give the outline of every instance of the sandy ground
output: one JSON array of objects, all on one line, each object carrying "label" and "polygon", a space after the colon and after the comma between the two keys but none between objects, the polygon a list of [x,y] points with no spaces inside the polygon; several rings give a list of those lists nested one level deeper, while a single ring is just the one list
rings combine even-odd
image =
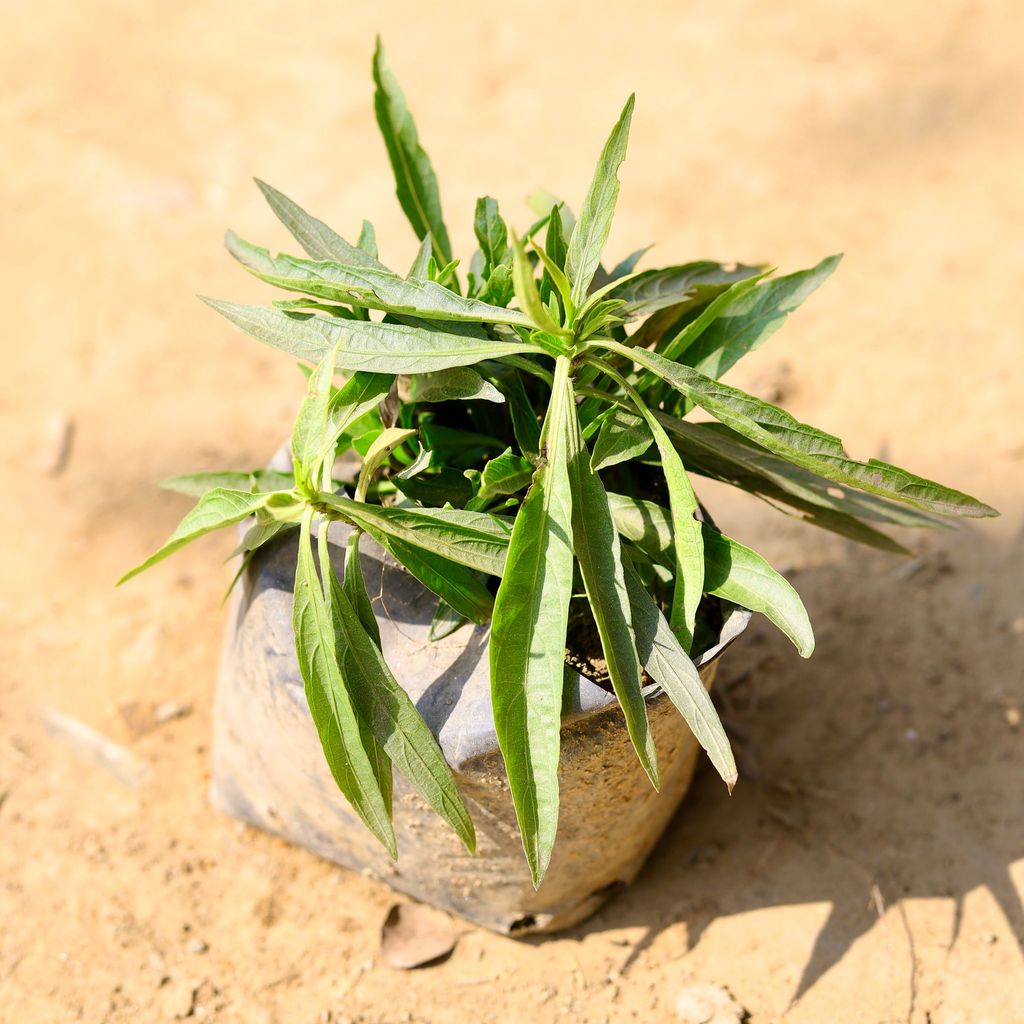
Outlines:
[{"label": "sandy ground", "polygon": [[[669,1021],[678,992],[696,981],[726,986],[754,1022],[1010,1022],[1024,1019],[1024,760],[1020,724],[1024,651],[1024,431],[1020,291],[1024,276],[1024,10],[1013,2],[880,3],[642,3],[616,14],[590,5],[384,5],[372,17],[336,3],[36,1],[6,20],[0,41],[5,382],[1,394],[4,566],[0,588],[0,1018],[14,1023],[159,1021],[189,1014],[219,1023]],[[602,138],[629,90],[639,95],[613,253],[659,240],[651,260],[767,258],[790,270],[844,249],[841,271],[734,379],[781,389],[794,414],[841,434],[856,455],[881,454],[976,494],[1004,510],[1003,519],[955,532],[907,538],[921,558],[909,563],[865,553],[716,487],[701,490],[722,525],[791,573],[817,623],[818,653],[803,663],[763,621],[723,664],[723,705],[743,759],[744,777],[732,800],[706,771],[635,886],[584,927],[548,941],[513,942],[468,927],[444,965],[401,975],[379,962],[378,929],[394,897],[384,888],[213,813],[207,803],[210,715],[230,539],[211,539],[122,591],[112,581],[164,538],[187,506],[152,483],[172,471],[258,465],[278,444],[303,385],[289,362],[239,336],[192,299],[196,291],[245,301],[267,295],[219,250],[225,225],[273,245],[286,241],[248,178],[258,173],[351,235],[364,215],[375,220],[386,260],[408,263],[415,244],[398,211],[370,111],[369,57],[374,30],[383,30],[436,164],[455,241],[467,252],[473,198],[489,191],[523,227],[525,191],[539,183],[579,201]],[[100,730],[149,768],[146,779],[128,785],[41,728],[44,704]],[[188,704],[192,712],[143,732],[152,704]]]}]

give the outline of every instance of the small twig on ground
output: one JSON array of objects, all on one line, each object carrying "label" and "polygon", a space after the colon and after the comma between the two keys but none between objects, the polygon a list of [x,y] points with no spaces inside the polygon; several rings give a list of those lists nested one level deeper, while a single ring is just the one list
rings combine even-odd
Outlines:
[{"label": "small twig on ground", "polygon": [[127,785],[136,786],[147,780],[151,773],[151,767],[126,749],[80,721],[49,707],[42,707],[41,714],[43,724],[50,735],[65,742],[77,752],[105,769],[116,778]]}]

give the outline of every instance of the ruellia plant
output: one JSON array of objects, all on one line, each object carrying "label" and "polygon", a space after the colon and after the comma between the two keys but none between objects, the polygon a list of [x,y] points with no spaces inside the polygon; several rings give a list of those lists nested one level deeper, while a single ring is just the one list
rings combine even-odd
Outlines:
[{"label": "ruellia plant", "polygon": [[[437,181],[405,100],[378,44],[373,63],[376,112],[403,208],[422,245],[404,276],[382,263],[368,221],[353,245],[269,185],[257,182],[272,209],[307,255],[276,255],[228,233],[228,251],[254,276],[296,295],[263,308],[204,299],[241,330],[312,367],[290,439],[294,471],[202,473],[167,480],[164,486],[199,499],[162,548],[126,576],[126,580],[211,530],[247,522],[237,551],[247,562],[259,548],[293,530],[299,535],[294,594],[294,641],[312,717],[337,786],[375,836],[396,857],[391,801],[393,765],[473,851],[474,826],[435,739],[389,668],[360,566],[359,542],[367,534],[438,598],[432,637],[448,636],[466,622],[490,623],[489,655],[494,721],[530,869],[538,886],[553,852],[559,809],[557,774],[564,679],[571,665],[615,693],[639,761],[656,788],[660,777],[643,694],[654,683],[668,695],[730,789],[738,776],[727,737],[693,661],[716,642],[724,611],[735,605],[768,616],[806,658],[815,641],[797,592],[760,555],[718,531],[704,514],[692,485],[693,475],[729,483],[817,526],[887,551],[903,550],[883,527],[935,527],[947,517],[995,515],[976,499],[883,462],[851,460],[839,440],[720,380],[741,357],[763,344],[836,267],[838,256],[781,277],[768,267],[701,261],[637,271],[642,249],[608,269],[602,260],[616,202],[634,102],[630,96],[604,147],[578,214],[549,196],[524,235],[510,230],[492,197],[477,200],[473,224],[478,246],[463,277],[445,226]],[[331,557],[327,526],[337,521],[350,527],[340,576]]]}]

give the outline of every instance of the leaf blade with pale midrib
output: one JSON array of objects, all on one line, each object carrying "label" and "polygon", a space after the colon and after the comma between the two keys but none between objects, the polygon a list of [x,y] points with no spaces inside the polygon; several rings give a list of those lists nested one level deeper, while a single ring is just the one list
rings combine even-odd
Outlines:
[{"label": "leaf blade with pale midrib", "polygon": [[729,742],[717,713],[694,664],[680,645],[669,625],[624,554],[623,559],[624,577],[631,606],[632,622],[640,661],[648,675],[658,683],[682,716],[731,791],[737,779],[737,771]]},{"label": "leaf blade with pale midrib", "polygon": [[250,336],[307,362],[317,363],[341,339],[337,360],[337,369],[398,374],[425,373],[528,352],[536,354],[539,350],[532,344],[467,338],[457,335],[394,324],[365,321],[339,321],[318,316],[296,316],[256,306],[248,306],[204,298],[206,303]]},{"label": "leaf blade with pale midrib", "polygon": [[236,524],[266,505],[272,494],[279,492],[261,492],[237,491],[217,487],[206,492],[164,543],[154,554],[122,576],[118,583],[123,583],[168,557],[189,543],[215,530]]},{"label": "leaf blade with pale midrib", "polygon": [[592,281],[600,263],[602,251],[607,240],[620,187],[618,172],[625,157],[635,97],[631,95],[602,150],[591,184],[569,239],[564,269],[572,288],[571,295],[574,307],[579,310],[584,304]]},{"label": "leaf blade with pale midrib", "polygon": [[376,116],[393,169],[399,202],[420,240],[429,233],[435,250],[445,264],[451,260],[451,246],[443,218],[437,179],[428,155],[419,143],[418,133],[404,95],[386,60],[379,38],[373,60],[373,75],[376,87],[374,100]]},{"label": "leaf blade with pale midrib", "polygon": [[[814,648],[814,638],[808,615],[799,596],[790,583],[759,554],[721,533],[705,522],[702,526],[705,561],[704,591],[710,594],[766,616],[792,641],[802,657],[809,657]],[[609,492],[608,496],[617,529],[654,560],[674,571],[673,532],[670,514],[664,507],[651,502]]]},{"label": "leaf blade with pale midrib", "polygon": [[631,741],[638,758],[655,789],[660,786],[656,752],[648,721],[646,704],[642,693],[641,672],[632,625],[629,599],[623,574],[620,542],[603,484],[590,465],[590,455],[581,437],[570,383],[571,412],[567,456],[572,499],[573,547],[597,630],[612,687],[622,709]]},{"label": "leaf blade with pale midrib", "polygon": [[288,290],[300,292],[330,301],[346,303],[368,309],[376,309],[396,315],[417,317],[426,320],[503,324],[529,326],[530,320],[524,313],[462,296],[427,278],[424,250],[429,243],[425,239],[410,278],[404,278],[385,269],[370,266],[347,264],[332,260],[310,260],[283,254],[272,256],[267,249],[245,241],[232,232],[226,234],[226,245],[230,253],[253,275],[266,282]]},{"label": "leaf blade with pale midrib", "polygon": [[652,370],[686,397],[740,434],[794,463],[833,481],[916,506],[941,515],[979,517],[997,515],[995,510],[972,497],[878,460],[859,462],[846,454],[839,439],[800,422],[784,410],[701,374],[689,367],[663,359],[655,353],[628,348],[617,343],[601,341],[600,346],[615,351]]},{"label": "leaf blade with pale midrib", "polygon": [[298,663],[305,685],[307,703],[332,774],[341,792],[372,833],[385,847],[393,858],[397,857],[397,849],[390,817],[390,767],[386,777],[375,739],[365,723],[360,723],[337,661],[337,649],[331,607],[324,594],[312,553],[311,512],[302,520],[296,569],[293,608],[293,625]]},{"label": "leaf blade with pale midrib", "polygon": [[274,213],[313,260],[331,260],[387,270],[371,253],[361,246],[353,246],[323,222],[311,216],[295,202],[273,187],[257,178],[255,182],[263,194]]},{"label": "leaf blade with pale midrib", "polygon": [[565,641],[572,582],[572,546],[571,499],[566,461],[566,419],[572,412],[568,402],[568,360],[563,357],[558,362],[544,433],[549,459],[537,472],[534,483],[517,514],[509,546],[508,561],[496,599],[490,640],[490,674],[495,727],[506,769],[524,847],[535,887],[539,885],[550,861],[558,820],[558,769]]}]

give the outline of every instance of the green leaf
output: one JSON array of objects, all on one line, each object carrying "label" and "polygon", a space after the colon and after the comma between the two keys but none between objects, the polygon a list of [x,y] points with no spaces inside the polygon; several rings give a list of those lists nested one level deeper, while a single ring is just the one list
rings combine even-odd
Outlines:
[{"label": "green leaf", "polygon": [[[545,269],[539,294],[542,300],[552,311],[552,322],[560,317],[566,323],[571,322],[575,314],[572,302],[570,286],[562,270],[554,259],[549,256],[545,249],[534,243],[533,247],[543,263]],[[561,305],[558,304],[558,299],[553,297],[557,293],[561,300]],[[557,217],[551,223],[558,223]]]},{"label": "green leaf", "polygon": [[415,279],[425,281],[430,280],[430,265],[432,257],[432,246],[431,239],[428,235],[422,240],[413,263],[407,275],[407,279]]},{"label": "green leaf", "polygon": [[691,401],[740,434],[789,461],[833,481],[915,506],[940,515],[980,517],[998,515],[994,509],[965,494],[909,473],[888,463],[872,459],[865,463],[850,459],[838,438],[799,422],[786,411],[703,375],[689,367],[668,361],[654,353],[628,348],[613,342],[601,342],[600,346],[625,356],[653,371]]},{"label": "green leaf", "polygon": [[337,343],[318,365],[309,379],[307,396],[301,404],[293,426],[291,445],[296,484],[308,491],[317,491],[322,467],[322,459],[318,457],[325,446],[325,440],[328,430],[328,413],[332,396],[332,383],[334,375],[338,346]]},{"label": "green leaf", "polygon": [[392,452],[402,444],[416,436],[418,430],[393,427],[383,429],[373,441],[363,456],[355,493],[355,502],[363,502],[370,482],[377,471],[386,464]]},{"label": "green leaf", "polygon": [[413,500],[428,505],[443,506],[447,501],[456,506],[463,506],[474,496],[471,484],[459,470],[449,467],[443,467],[435,473],[423,473],[410,478],[400,474],[394,475],[391,480],[402,494]]},{"label": "green leaf", "polygon": [[803,658],[811,657],[815,646],[813,631],[805,608],[796,590],[759,554],[704,524],[706,579],[705,586],[708,592],[733,603],[764,615],[790,639]]},{"label": "green leaf", "polygon": [[[295,580],[293,623],[299,666],[304,681],[307,702],[332,774],[340,790],[372,833],[395,859],[398,855],[390,813],[391,771],[366,718],[360,720],[353,702],[359,686],[341,668],[339,658],[352,659],[344,642],[338,650],[334,621],[335,610],[344,598],[337,599],[329,583],[334,577],[328,561],[324,578],[330,597],[326,597],[318,577],[312,549],[311,525],[312,515],[310,510],[302,520]],[[321,565],[327,559],[322,550]],[[324,523],[323,532],[326,546],[326,527]]]},{"label": "green leaf", "polygon": [[[708,593],[766,616],[793,642],[802,657],[809,657],[814,649],[813,632],[805,609],[796,591],[762,556],[703,523],[702,528],[705,562],[704,590]],[[673,529],[669,512],[657,504],[609,492],[608,497],[617,529],[653,559],[674,571]]]},{"label": "green leaf", "polygon": [[548,258],[547,262],[551,262],[559,271],[564,271],[568,249],[566,238],[564,231],[565,224],[560,213],[565,203],[558,203],[552,210],[548,221],[544,247]]},{"label": "green leaf", "polygon": [[731,791],[738,777],[731,747],[715,708],[693,663],[682,647],[626,556],[623,555],[623,566],[625,582],[630,602],[633,627],[640,661],[648,675],[660,685],[681,715]]},{"label": "green leaf", "polygon": [[516,441],[521,451],[528,456],[535,457],[540,451],[540,424],[536,413],[527,394],[522,375],[506,364],[496,364],[491,377],[505,396],[507,400]]},{"label": "green leaf", "polygon": [[[645,271],[626,281],[609,293],[611,297],[620,298],[627,301],[622,314],[628,319],[643,318],[664,308],[684,303],[698,295],[705,285],[724,286],[759,273],[764,269],[760,266],[730,265],[707,261],[699,261],[690,263]],[[703,297],[707,300],[715,297],[704,292]]]},{"label": "green leaf", "polygon": [[603,364],[603,371],[623,388],[645,421],[657,447],[669,495],[673,523],[676,563],[670,619],[671,626],[687,652],[691,649],[696,625],[696,614],[703,591],[704,574],[703,541],[699,520],[699,506],[682,461],[659,421],[631,386],[618,374]]},{"label": "green leaf", "polygon": [[533,463],[523,457],[515,455],[509,447],[505,452],[487,462],[482,470],[478,497],[485,499],[506,494],[514,494],[530,484],[535,468]]},{"label": "green leaf", "polygon": [[409,377],[403,400],[409,402],[434,403],[458,400],[481,400],[500,404],[505,401],[504,396],[494,386],[483,379],[479,373],[468,367],[456,367],[450,369]]},{"label": "green leaf", "polygon": [[381,650],[381,640],[379,628],[366,587],[363,575],[359,547],[362,534],[358,529],[351,529],[346,544],[342,588],[356,614],[363,629],[377,647]]},{"label": "green leaf", "polygon": [[315,499],[368,533],[386,535],[434,553],[446,559],[491,575],[502,576],[511,530],[507,521],[491,514],[453,509],[419,509],[389,508],[357,502],[339,495],[321,493]]},{"label": "green leaf", "polygon": [[625,277],[632,275],[638,262],[653,247],[649,245],[636,250],[630,254],[621,261],[609,272],[608,277],[609,282],[613,282]]},{"label": "green leaf", "polygon": [[556,364],[555,381],[544,427],[547,460],[538,470],[532,487],[517,514],[508,551],[508,560],[495,603],[490,644],[490,670],[495,726],[505,764],[525,850],[535,887],[539,886],[550,860],[558,822],[558,768],[565,643],[569,601],[572,590],[572,503],[566,455],[568,421],[573,412],[569,382],[569,360],[563,357]]},{"label": "green leaf", "polygon": [[526,343],[470,339],[459,335],[388,323],[364,321],[338,321],[315,315],[288,314],[265,308],[204,299],[205,302],[250,336],[308,362],[317,363],[340,341],[336,365],[339,370],[361,370],[398,374],[425,373],[526,352],[537,353],[537,346]]},{"label": "green leaf", "polygon": [[641,674],[631,620],[631,611],[623,573],[620,541],[612,517],[608,497],[600,480],[590,467],[590,457],[581,437],[571,382],[568,388],[572,408],[568,433],[569,484],[572,495],[572,526],[573,548],[596,625],[613,689],[623,711],[630,738],[639,760],[655,789],[660,788],[655,746],[649,729],[646,704],[642,693]]},{"label": "green leaf", "polygon": [[328,592],[339,672],[346,681],[360,723],[369,727],[381,748],[415,790],[456,833],[471,853],[475,851],[475,835],[473,825],[454,780],[435,739],[405,691],[391,673],[377,645],[365,631],[359,617],[333,572],[326,540],[321,539],[321,569]]},{"label": "green leaf", "polygon": [[[758,274],[733,283],[727,286],[691,320],[686,323],[682,328],[669,336],[667,341],[661,338],[655,348],[658,353],[671,360],[678,361],[685,355],[687,351],[718,318],[722,313],[756,287],[770,271],[765,271],[765,274]],[[646,386],[655,379],[653,375],[648,374],[641,381],[641,386]]]},{"label": "green leaf", "polygon": [[514,235],[512,239],[513,255],[513,281],[516,297],[529,320],[538,328],[555,336],[566,333],[563,328],[552,319],[547,309],[541,300],[533,275],[533,270],[522,244]]},{"label": "green leaf", "polygon": [[436,176],[429,158],[420,144],[416,127],[403,93],[387,62],[379,38],[373,61],[373,75],[376,86],[375,111],[395,177],[397,198],[418,237],[422,239],[430,234],[435,253],[446,263],[452,259],[450,240],[442,217],[440,196]]},{"label": "green leaf", "polygon": [[492,436],[445,426],[435,422],[423,423],[422,435],[427,446],[437,454],[436,463],[457,468],[469,468],[477,466],[489,453],[503,450],[504,442]]},{"label": "green leaf", "polygon": [[489,304],[504,307],[510,302],[514,295],[514,285],[511,265],[501,264],[492,270],[483,289],[478,296],[480,300]]},{"label": "green leaf", "polygon": [[258,493],[217,487],[206,492],[182,521],[160,549],[142,563],[128,572],[118,581],[119,585],[166,558],[189,543],[215,530],[238,523],[266,505],[272,493]]},{"label": "green leaf", "polygon": [[216,471],[177,475],[161,480],[159,485],[162,489],[198,498],[214,488],[223,488],[231,490],[259,492],[263,493],[288,490],[293,486],[293,477],[291,473],[284,473],[268,470],[248,471]]},{"label": "green leaf", "polygon": [[494,269],[503,263],[507,263],[509,251],[507,226],[500,214],[497,201],[490,197],[480,197],[476,203],[474,222],[474,230],[484,261],[483,275],[489,278]]},{"label": "green leaf", "polygon": [[264,518],[263,510],[258,510],[256,514],[256,523],[245,532],[242,539],[232,552],[230,557],[251,553],[284,532],[295,527],[297,523],[270,518]]},{"label": "green leaf", "polygon": [[461,615],[445,602],[441,600],[433,618],[428,636],[431,641],[435,642],[445,639],[470,621]]},{"label": "green leaf", "polygon": [[773,454],[720,423],[692,423],[656,412],[692,471],[738,487],[771,503],[781,502],[801,512],[807,522],[884,550],[906,554],[910,553],[889,537],[866,525],[862,520],[912,528],[950,528],[947,521],[909,506],[847,488],[837,487],[824,478]]},{"label": "green leaf", "polygon": [[455,610],[460,616],[480,624],[487,622],[492,614],[494,599],[490,592],[473,571],[460,564],[450,561],[429,549],[415,546],[379,530],[368,530],[377,542],[384,548],[422,584]]},{"label": "green leaf", "polygon": [[348,431],[358,431],[356,426],[361,417],[376,409],[389,392],[394,379],[392,375],[357,371],[340,390],[331,386],[338,350],[336,346],[320,363],[309,379],[309,394],[300,407],[294,426],[291,446],[295,470],[296,483],[312,491],[327,485],[339,439]]},{"label": "green leaf", "polygon": [[608,468],[623,462],[641,457],[650,447],[653,437],[643,418],[620,406],[613,406],[602,418],[600,429],[591,458],[592,469],[596,471]]},{"label": "green leaf", "polygon": [[231,232],[225,235],[227,249],[250,273],[262,280],[279,287],[312,295],[327,300],[428,320],[480,323],[500,323],[529,327],[531,320],[523,313],[462,296],[435,281],[427,280],[426,268],[421,263],[426,241],[410,273],[417,274],[422,270],[424,279],[413,278],[405,279],[387,270],[332,261],[315,261],[283,254],[272,256],[267,249],[249,243]]},{"label": "green leaf", "polygon": [[364,218],[358,240],[358,247],[362,250],[376,262],[378,254],[376,235],[373,224]]},{"label": "green leaf", "polygon": [[358,320],[366,318],[355,311],[345,306],[335,305],[321,302],[313,298],[300,298],[289,300],[272,300],[272,306],[276,309],[287,312],[322,312],[334,317],[342,318],[348,320]]},{"label": "green leaf", "polygon": [[571,283],[573,304],[578,309],[583,306],[591,283],[600,263],[601,255],[609,233],[619,190],[618,170],[625,157],[635,97],[631,94],[601,153],[595,174],[569,241],[565,265],[566,275]]},{"label": "green leaf", "polygon": [[313,217],[285,195],[259,179],[254,179],[274,213],[312,259],[317,260],[331,260],[384,270],[383,265],[377,262],[375,249],[371,252],[362,246],[362,234],[359,246],[353,246],[324,223]]},{"label": "green leaf", "polygon": [[806,300],[836,268],[842,256],[836,255],[824,260],[811,269],[758,282],[748,289],[736,284],[708,308],[720,305],[706,329],[694,331],[694,339],[679,347],[671,343],[659,352],[669,359],[678,360],[685,349],[685,362],[707,376],[718,379],[742,357],[760,346],[783,325],[788,315]]}]

